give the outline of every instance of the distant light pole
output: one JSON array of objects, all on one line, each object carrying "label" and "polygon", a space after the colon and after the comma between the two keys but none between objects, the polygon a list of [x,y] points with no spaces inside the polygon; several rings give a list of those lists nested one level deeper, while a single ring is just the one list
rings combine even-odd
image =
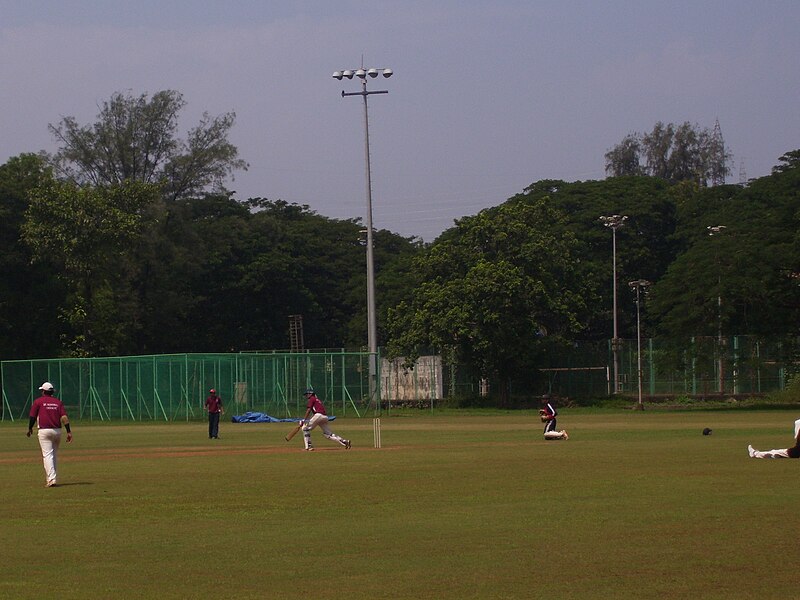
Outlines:
[{"label": "distant light pole", "polygon": [[631,289],[635,289],[636,295],[637,319],[637,362],[638,384],[638,399],[637,410],[644,410],[642,398],[643,375],[642,364],[641,335],[640,308],[640,294],[645,293],[651,284],[651,282],[643,279],[628,282]]},{"label": "distant light pole", "polygon": [[613,335],[612,344],[614,376],[614,394],[619,393],[619,359],[620,341],[618,337],[617,302],[617,285],[616,262],[616,233],[619,228],[623,226],[628,217],[624,215],[616,215],[602,216],[598,219],[607,227],[612,228],[612,253],[613,275]]},{"label": "distant light pole", "polygon": [[[719,251],[715,247],[715,257],[717,265],[718,275],[718,355],[718,391],[720,394],[724,393],[724,365],[723,356],[724,340],[722,332],[722,310],[721,287],[721,270],[719,256]],[[708,235],[712,237],[723,233],[726,228],[724,225],[707,226]]]},{"label": "distant light pole", "polygon": [[334,72],[332,77],[340,81],[345,78],[351,81],[354,75],[361,80],[362,88],[360,92],[347,93],[342,90],[342,97],[351,96],[363,96],[364,113],[366,184],[367,212],[366,233],[367,291],[368,338],[369,364],[369,390],[370,400],[376,400],[376,407],[380,409],[379,387],[377,383],[377,332],[373,236],[372,204],[368,109],[367,96],[373,94],[387,94],[389,91],[367,91],[367,78],[376,78],[380,73],[386,78],[392,77],[393,71],[387,68],[382,69],[370,68],[365,70],[363,66],[357,69],[347,69]]}]

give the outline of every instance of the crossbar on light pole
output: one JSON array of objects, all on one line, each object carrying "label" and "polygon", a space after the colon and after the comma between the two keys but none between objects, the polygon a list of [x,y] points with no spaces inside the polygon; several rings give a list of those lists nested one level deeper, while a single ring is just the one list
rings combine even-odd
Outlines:
[{"label": "crossbar on light pole", "polygon": [[343,98],[349,96],[361,96],[363,100],[366,191],[367,208],[366,227],[367,297],[368,336],[369,368],[369,392],[370,400],[376,401],[376,408],[380,409],[380,387],[377,383],[377,324],[376,309],[372,202],[368,107],[367,96],[373,94],[387,94],[389,91],[367,91],[367,78],[374,78],[381,74],[386,78],[390,77],[394,72],[390,69],[378,69],[372,68],[365,70],[363,66],[357,69],[347,69],[334,72],[332,76],[340,81],[344,78],[351,79],[355,76],[361,80],[362,88],[361,92],[341,92]]}]

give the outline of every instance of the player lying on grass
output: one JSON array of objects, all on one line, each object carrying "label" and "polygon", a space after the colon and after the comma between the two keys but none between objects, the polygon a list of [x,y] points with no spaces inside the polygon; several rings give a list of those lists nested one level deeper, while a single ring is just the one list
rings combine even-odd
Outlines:
[{"label": "player lying on grass", "polygon": [[794,422],[794,438],[795,444],[792,448],[776,449],[765,451],[761,451],[755,450],[750,444],[748,447],[748,453],[751,458],[800,458],[800,418]]}]

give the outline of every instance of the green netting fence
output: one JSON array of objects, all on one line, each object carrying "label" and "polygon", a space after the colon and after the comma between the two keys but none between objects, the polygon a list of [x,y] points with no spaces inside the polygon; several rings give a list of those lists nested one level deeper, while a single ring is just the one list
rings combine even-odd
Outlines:
[{"label": "green netting fence", "polygon": [[204,402],[210,388],[215,388],[225,404],[226,416],[252,411],[265,413],[278,418],[301,416],[305,411],[304,389],[312,386],[324,400],[331,415],[360,416],[379,410],[379,403],[369,396],[369,353],[338,351],[294,353],[181,354],[121,357],[2,361],[2,419],[7,420],[26,419],[32,400],[39,396],[38,388],[44,380],[52,382],[72,418],[94,420],[169,421],[202,419]]},{"label": "green netting fence", "polygon": [[[0,365],[2,381],[2,420],[24,419],[42,381],[52,381],[72,418],[95,420],[165,421],[203,419],[203,403],[211,386],[224,398],[227,416],[252,411],[263,412],[279,418],[303,415],[304,407],[303,391],[310,386],[317,391],[332,414],[359,417],[398,407],[434,407],[441,399],[490,395],[498,386],[434,352],[420,357],[414,370],[405,370],[402,359],[376,361],[375,390],[370,391],[369,353],[338,350],[220,354],[184,354],[104,358],[3,361]],[[767,339],[751,336],[733,336],[729,338],[700,337],[683,340],[643,339],[640,357],[637,340],[623,339],[618,349],[620,392],[630,396],[638,394],[638,367],[641,359],[643,398],[652,400],[661,397],[765,394],[783,389],[799,369],[797,338]],[[613,394],[612,369],[614,351],[610,341],[584,342],[547,354],[546,363],[535,366],[510,383],[512,395],[531,397],[547,392],[569,398],[597,398]]]},{"label": "green netting fence", "polygon": [[[738,396],[763,394],[783,390],[797,369],[797,340],[793,338],[772,339],[755,336],[732,336],[728,337],[696,337],[685,340],[651,338],[641,339],[641,358],[637,339],[621,339],[618,350],[619,370],[619,389],[623,395],[638,395],[639,364],[641,360],[643,398],[654,398],[669,396],[698,397],[720,395]],[[600,397],[613,393],[613,347],[609,340],[600,342],[583,342],[548,357],[548,364],[540,366],[540,370],[547,379],[545,391],[575,398]]]}]

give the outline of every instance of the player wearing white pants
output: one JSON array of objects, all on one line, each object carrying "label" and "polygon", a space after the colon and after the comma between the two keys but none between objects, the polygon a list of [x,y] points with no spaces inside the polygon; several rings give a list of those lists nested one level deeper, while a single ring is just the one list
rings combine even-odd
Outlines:
[{"label": "player wearing white pants", "polygon": [[39,429],[37,434],[42,454],[44,468],[46,475],[46,483],[50,486],[57,484],[57,454],[61,439],[61,429]]},{"label": "player wearing white pants", "polygon": [[72,442],[72,435],[69,420],[62,402],[54,396],[54,386],[50,383],[45,381],[40,388],[43,395],[35,400],[32,404],[29,416],[29,424],[27,436],[31,436],[34,424],[38,424],[38,438],[42,454],[44,468],[46,476],[46,487],[52,487],[57,485],[57,455],[62,435],[61,431],[62,425],[67,431],[67,441]]},{"label": "player wearing white pants", "polygon": [[[347,449],[351,448],[351,442],[332,432],[328,425],[329,420],[324,406],[313,390],[309,388],[304,392],[308,400],[306,413],[303,419],[303,426],[304,444],[305,450],[310,451],[314,450],[311,440],[311,432],[315,427],[319,426],[326,438],[337,442]],[[310,419],[308,417],[313,414]]]},{"label": "player wearing white pants", "polygon": [[748,453],[751,458],[757,458],[761,459],[768,458],[800,458],[800,418],[794,422],[794,433],[795,447],[780,449],[775,449],[767,451],[761,451],[755,450],[752,446],[748,446]]},{"label": "player wearing white pants", "polygon": [[550,399],[549,395],[545,394],[541,399],[542,407],[539,412],[542,420],[545,423],[543,435],[546,440],[569,440],[566,430],[557,431],[557,417],[558,413]]}]

